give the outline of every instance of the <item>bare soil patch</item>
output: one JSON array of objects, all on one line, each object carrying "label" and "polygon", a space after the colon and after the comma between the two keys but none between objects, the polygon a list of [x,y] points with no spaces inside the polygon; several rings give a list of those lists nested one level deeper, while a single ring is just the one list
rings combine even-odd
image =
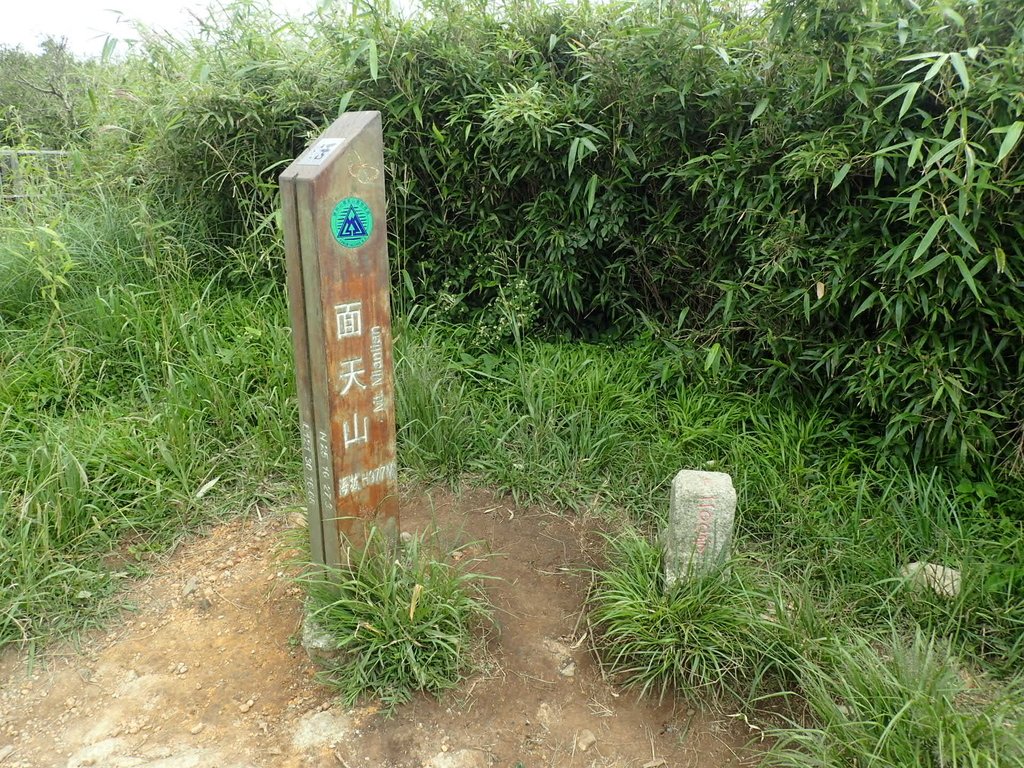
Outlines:
[{"label": "bare soil patch", "polygon": [[470,768],[732,766],[754,762],[745,745],[752,735],[740,718],[637,698],[604,679],[590,649],[582,607],[590,583],[588,554],[601,550],[593,524],[537,509],[523,509],[487,492],[412,491],[403,500],[403,530],[419,530],[436,523],[455,544],[471,542],[486,557],[479,569],[499,578],[486,586],[500,626],[490,639],[485,667],[441,701],[420,696],[387,717],[372,703],[346,708],[316,678],[317,669],[301,646],[302,594],[290,580],[284,534],[297,526],[296,515],[270,515],[233,521],[184,544],[156,565],[153,575],[131,587],[127,603],[135,606],[104,632],[88,635],[78,647],[51,648],[30,667],[20,655],[8,652],[0,662],[0,766],[30,768],[101,766],[109,768],[252,768],[266,766],[304,768]]}]

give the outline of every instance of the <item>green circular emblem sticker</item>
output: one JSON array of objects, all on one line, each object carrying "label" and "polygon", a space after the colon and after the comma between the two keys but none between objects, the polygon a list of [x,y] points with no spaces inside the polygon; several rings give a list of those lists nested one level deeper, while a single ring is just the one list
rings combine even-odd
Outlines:
[{"label": "green circular emblem sticker", "polygon": [[362,199],[355,197],[348,197],[337,203],[333,211],[331,219],[331,230],[338,243],[347,248],[356,248],[364,244],[370,237],[373,227],[373,217],[371,209]]}]

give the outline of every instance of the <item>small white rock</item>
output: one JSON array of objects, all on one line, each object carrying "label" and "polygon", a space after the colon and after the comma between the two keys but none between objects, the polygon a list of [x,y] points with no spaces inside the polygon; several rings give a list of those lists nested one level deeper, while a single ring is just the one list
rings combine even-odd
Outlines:
[{"label": "small white rock", "polygon": [[911,562],[902,568],[901,572],[903,577],[918,587],[927,587],[941,597],[954,598],[961,592],[961,574],[959,570],[932,563],[922,562]]},{"label": "small white rock", "polygon": [[486,768],[488,764],[486,753],[478,749],[462,749],[452,752],[439,752],[426,762],[425,768]]},{"label": "small white rock", "polygon": [[585,752],[598,741],[596,737],[589,729],[584,729],[577,735],[576,742],[576,746],[579,750]]}]

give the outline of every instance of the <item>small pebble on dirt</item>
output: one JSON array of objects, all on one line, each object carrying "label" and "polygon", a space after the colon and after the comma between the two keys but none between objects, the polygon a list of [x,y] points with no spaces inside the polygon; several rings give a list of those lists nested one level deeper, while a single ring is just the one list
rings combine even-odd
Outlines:
[{"label": "small pebble on dirt", "polygon": [[196,723],[190,730],[191,735],[198,735],[205,727],[203,723]]},{"label": "small pebble on dirt", "polygon": [[598,741],[597,740],[595,735],[588,729],[583,729],[578,735],[576,741],[576,745],[579,750],[585,752]]},{"label": "small pebble on dirt", "polygon": [[242,713],[248,713],[254,705],[254,700],[250,698],[243,704],[239,708]]}]

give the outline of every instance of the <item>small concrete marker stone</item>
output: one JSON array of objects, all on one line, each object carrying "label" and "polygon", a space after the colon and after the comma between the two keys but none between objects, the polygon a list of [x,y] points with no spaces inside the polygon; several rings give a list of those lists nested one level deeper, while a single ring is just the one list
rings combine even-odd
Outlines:
[{"label": "small concrete marker stone", "polygon": [[730,476],[726,473],[689,470],[683,470],[676,475],[672,483],[668,524],[663,536],[665,575],[665,589],[670,590],[679,582],[693,576],[698,576],[712,570],[728,558],[733,533],[736,501],[736,493]]}]

